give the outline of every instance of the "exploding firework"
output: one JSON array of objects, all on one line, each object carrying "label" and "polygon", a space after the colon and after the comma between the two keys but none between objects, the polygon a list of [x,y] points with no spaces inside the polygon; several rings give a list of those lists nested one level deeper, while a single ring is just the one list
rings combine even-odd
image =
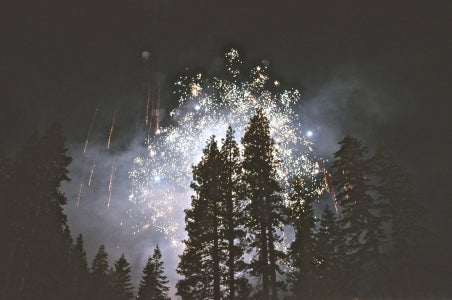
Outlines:
[{"label": "exploding firework", "polygon": [[191,191],[189,187],[192,177],[192,166],[200,160],[205,143],[212,134],[220,138],[225,135],[228,126],[232,126],[236,133],[237,141],[243,136],[245,127],[257,108],[261,108],[269,119],[271,134],[275,142],[277,160],[280,162],[277,172],[278,179],[283,187],[288,187],[290,180],[296,176],[307,176],[318,177],[319,169],[309,138],[311,134],[303,135],[301,116],[294,110],[300,98],[300,92],[295,89],[282,89],[280,80],[270,80],[268,68],[270,64],[266,61],[252,69],[249,79],[241,80],[240,57],[236,50],[232,50],[226,54],[227,75],[206,78],[200,73],[182,76],[175,84],[179,105],[170,114],[177,124],[161,129],[162,134],[153,138],[146,151],[136,157],[129,175],[133,186],[129,199],[133,205],[128,211],[129,217],[139,222],[131,229],[135,233],[152,228],[165,234],[174,246],[178,246],[183,237],[180,233],[184,223],[183,209],[189,207]]}]

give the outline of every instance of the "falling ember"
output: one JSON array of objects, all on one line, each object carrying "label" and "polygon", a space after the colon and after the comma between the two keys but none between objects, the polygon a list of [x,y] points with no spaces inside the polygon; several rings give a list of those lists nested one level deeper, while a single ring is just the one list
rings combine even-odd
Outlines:
[{"label": "falling ember", "polygon": [[160,134],[160,121],[159,117],[160,111],[160,85],[159,83],[158,94],[157,101],[156,118],[156,133],[159,132]]},{"label": "falling ember", "polygon": [[107,145],[107,149],[109,149],[110,148],[111,140],[114,128],[116,117],[118,111],[116,110],[113,116],[111,128],[109,133]]},{"label": "falling ember", "polygon": [[151,126],[149,125],[150,119],[150,111],[152,103],[151,102],[151,90],[149,85],[147,92],[147,97],[146,114],[146,126]]},{"label": "falling ember", "polygon": [[83,188],[84,176],[83,174],[82,179],[80,185],[78,196],[77,201],[77,205],[75,206],[79,207],[81,196]]},{"label": "falling ember", "polygon": [[89,140],[90,136],[95,120],[98,113],[98,108],[96,108],[91,122],[89,128],[87,135],[86,142],[85,140],[84,152],[82,153],[86,153],[87,147]]},{"label": "falling ember", "polygon": [[96,164],[95,166],[95,164],[94,162],[91,169],[90,178],[89,176],[88,186],[92,185],[91,184],[91,183],[93,176]]},{"label": "falling ember", "polygon": [[329,174],[328,173],[324,166],[323,168],[324,180],[324,181],[326,189],[327,189],[332,196],[333,198],[333,204],[335,209],[336,215],[338,212],[337,201],[335,192],[334,187],[329,184],[328,179]]},{"label": "falling ember", "polygon": [[113,163],[111,170],[110,176],[109,187],[109,195],[108,200],[107,207],[110,207],[112,192],[113,184],[116,168],[115,163]]}]

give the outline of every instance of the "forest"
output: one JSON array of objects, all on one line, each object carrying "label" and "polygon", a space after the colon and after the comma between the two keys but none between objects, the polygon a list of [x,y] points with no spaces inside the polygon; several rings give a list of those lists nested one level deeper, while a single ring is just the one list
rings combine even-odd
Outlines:
[{"label": "forest", "polygon": [[[176,285],[178,295],[183,299],[339,299],[411,298],[435,296],[435,291],[425,284],[423,265],[426,241],[430,234],[420,221],[424,211],[417,201],[407,171],[384,149],[378,149],[372,153],[357,139],[347,135],[341,140],[333,161],[323,171],[292,178],[289,187],[283,188],[277,178],[277,167],[280,162],[275,157],[275,143],[270,134],[269,122],[264,112],[258,108],[245,129],[240,148],[231,126],[219,143],[214,135],[207,142],[201,160],[193,168],[191,208],[185,211],[185,228],[188,236],[177,270],[181,278]],[[140,284],[135,288],[131,281],[131,267],[124,254],[109,266],[107,250],[102,244],[89,267],[81,233],[73,240],[63,209],[68,200],[60,190],[61,182],[69,180],[67,167],[70,163],[61,126],[54,124],[43,135],[33,134],[15,157],[10,159],[3,153],[0,160],[1,214],[1,263],[0,294],[2,299],[133,299],[168,299],[169,286],[160,249],[157,244],[143,271]],[[329,188],[328,198],[320,190]],[[284,236],[288,231],[293,233],[291,239]]]}]

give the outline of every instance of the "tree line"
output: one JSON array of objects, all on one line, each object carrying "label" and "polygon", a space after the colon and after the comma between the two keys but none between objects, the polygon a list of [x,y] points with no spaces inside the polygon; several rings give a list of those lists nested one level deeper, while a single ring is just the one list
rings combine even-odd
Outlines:
[{"label": "tree line", "polygon": [[[177,282],[177,294],[184,299],[344,299],[358,298],[411,297],[422,295],[421,245],[427,233],[420,222],[423,210],[417,202],[407,173],[402,166],[381,148],[371,155],[358,139],[347,135],[339,143],[340,147],[328,169],[316,174],[306,174],[292,179],[290,187],[284,190],[278,182],[277,173],[278,162],[275,157],[275,143],[270,134],[269,121],[259,108],[246,127],[241,143],[244,150],[240,151],[230,126],[220,146],[213,135],[207,143],[200,161],[193,169],[191,208],[185,211],[185,228],[188,234],[177,271],[183,278]],[[285,247],[283,239],[286,232],[293,232],[293,240]],[[326,200],[322,192],[326,185],[333,197]]]},{"label": "tree line", "polygon": [[[31,136],[21,151],[12,159],[8,159],[4,153],[0,152],[0,188],[1,192],[0,227],[1,233],[0,254],[0,299],[131,299],[135,297],[131,280],[131,268],[123,253],[110,267],[108,263],[108,255],[103,244],[99,249],[89,268],[81,234],[73,241],[63,209],[68,200],[60,190],[60,186],[63,181],[69,181],[67,168],[72,159],[66,155],[65,141],[61,127],[55,124],[41,137],[37,132]],[[161,251],[157,245],[152,256],[148,260],[143,272],[137,295],[140,299],[168,299],[168,281],[164,273]]]},{"label": "tree line", "polygon": [[[279,163],[275,158],[275,142],[271,139],[268,119],[260,109],[256,114],[245,128],[241,151],[234,137],[234,131],[229,127],[220,147],[214,136],[208,141],[201,160],[193,169],[191,208],[186,210],[185,224],[188,237],[177,270],[181,277],[176,286],[178,295],[185,299],[331,299],[409,297],[422,295],[428,288],[423,285],[422,244],[426,232],[420,222],[423,211],[418,204],[407,174],[403,167],[381,148],[371,155],[358,139],[348,136],[343,138],[331,164],[325,172],[294,178],[289,188],[283,189],[279,183],[276,171]],[[43,135],[33,134],[13,159],[8,159],[4,153],[0,153],[1,223],[1,250],[0,299],[130,299],[134,297],[129,264],[123,254],[110,266],[104,245],[100,247],[89,268],[81,234],[73,241],[63,210],[68,199],[60,190],[61,182],[69,180],[67,168],[72,159],[66,155],[65,140],[60,126],[54,125]],[[138,299],[168,299],[168,285],[160,250],[157,246],[144,268],[137,295]],[[324,187],[327,179],[334,199],[326,199],[319,191]],[[292,231],[293,237],[289,245],[283,243],[284,235]]]}]

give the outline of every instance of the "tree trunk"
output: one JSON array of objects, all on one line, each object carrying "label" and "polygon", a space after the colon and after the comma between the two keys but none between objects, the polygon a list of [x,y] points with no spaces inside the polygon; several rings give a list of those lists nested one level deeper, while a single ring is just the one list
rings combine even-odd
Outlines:
[{"label": "tree trunk", "polygon": [[277,290],[276,269],[276,262],[274,244],[273,230],[272,230],[271,226],[268,227],[270,227],[268,231],[269,232],[268,243],[269,254],[270,264],[271,288],[272,292],[272,300],[277,300]]}]

